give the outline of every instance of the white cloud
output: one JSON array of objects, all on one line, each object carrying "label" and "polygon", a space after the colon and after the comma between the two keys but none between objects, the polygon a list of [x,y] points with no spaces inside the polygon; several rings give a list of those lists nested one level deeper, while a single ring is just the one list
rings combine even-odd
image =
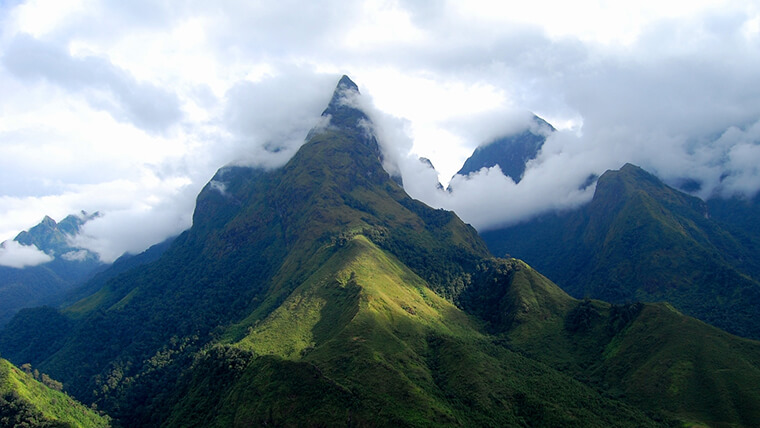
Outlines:
[{"label": "white cloud", "polygon": [[39,265],[53,260],[54,258],[39,250],[36,246],[32,245],[28,246],[22,245],[15,241],[8,240],[0,244],[0,266],[20,268]]},{"label": "white cloud", "polygon": [[61,258],[68,261],[83,261],[87,259],[90,254],[90,252],[86,250],[74,250],[65,253],[61,255]]},{"label": "white cloud", "polygon": [[[293,0],[266,3],[230,0],[214,2],[31,0],[0,4],[0,239],[9,238],[47,214],[59,218],[82,209],[106,214],[87,230],[85,242],[108,260],[124,250],[135,251],[189,226],[195,195],[219,167],[233,162],[271,167],[283,164],[297,149],[327,103],[339,75],[348,73],[377,107],[372,115],[386,156],[402,174],[409,193],[436,206],[454,208],[466,220],[485,228],[541,212],[575,206],[589,197],[589,190],[577,191],[588,175],[635,162],[673,183],[690,179],[702,182],[701,195],[757,192],[756,164],[760,105],[759,7],[753,1],[645,2],[538,3],[378,1],[305,3]],[[440,193],[437,181],[447,181],[477,145],[520,126],[526,111],[534,112],[559,128],[517,186],[492,171],[452,181],[453,194]],[[431,159],[439,174],[418,161],[418,155]],[[155,214],[156,226],[146,225]]]},{"label": "white cloud", "polygon": [[315,73],[299,68],[287,68],[272,76],[266,76],[256,82],[245,80],[238,82],[226,93],[222,127],[229,133],[233,148],[230,156],[236,164],[274,168],[283,165],[304,142],[309,130],[320,122],[320,115],[327,105],[337,82],[339,75]]},{"label": "white cloud", "polygon": [[74,93],[80,92],[93,108],[107,111],[117,120],[130,122],[139,128],[154,132],[162,132],[181,118],[179,101],[174,93],[149,83],[136,81],[128,72],[113,65],[109,60],[97,56],[74,57],[54,43],[47,43],[27,35],[22,34],[16,36],[5,48],[3,62],[6,68],[14,75],[24,79],[43,78]]}]

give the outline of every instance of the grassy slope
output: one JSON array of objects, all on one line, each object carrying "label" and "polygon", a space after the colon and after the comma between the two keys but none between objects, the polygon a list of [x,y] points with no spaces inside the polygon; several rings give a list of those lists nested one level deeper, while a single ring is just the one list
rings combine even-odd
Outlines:
[{"label": "grassy slope", "polygon": [[502,297],[501,307],[522,307],[516,321],[490,323],[491,330],[505,338],[509,346],[598,388],[609,396],[624,399],[646,409],[663,413],[689,424],[716,426],[759,426],[760,417],[760,342],[739,338],[680,313],[667,304],[612,305],[598,301],[578,301],[568,296],[555,285],[522,262],[512,260],[494,277],[498,285],[492,292]]},{"label": "grassy slope", "polygon": [[73,427],[109,427],[109,421],[90,409],[77,402],[64,393],[51,389],[37,381],[29,375],[20,370],[4,359],[0,359],[0,396],[14,392],[46,421],[55,421],[62,424],[68,424]]},{"label": "grassy slope", "polygon": [[[546,426],[607,426],[625,419],[623,425],[644,426],[652,423],[642,414],[624,405],[604,399],[585,386],[539,364],[492,344],[490,337],[480,333],[470,317],[431,291],[419,277],[363,236],[356,236],[340,249],[263,321],[251,329],[247,336],[224,351],[218,351],[197,363],[196,374],[186,382],[168,425],[184,425],[197,414],[214,415],[197,423],[207,426],[243,426],[266,423],[292,425],[436,426],[440,425],[495,426],[530,424]],[[209,385],[209,376],[196,376],[202,372],[233,379],[231,387],[219,389]],[[239,365],[219,361],[239,361]]]}]

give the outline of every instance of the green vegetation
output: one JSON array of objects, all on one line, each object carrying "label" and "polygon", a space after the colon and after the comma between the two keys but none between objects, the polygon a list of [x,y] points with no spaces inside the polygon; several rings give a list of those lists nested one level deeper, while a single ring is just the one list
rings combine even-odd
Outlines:
[{"label": "green vegetation", "polygon": [[9,427],[109,427],[109,419],[77,402],[67,395],[48,386],[61,386],[42,373],[41,378],[46,384],[36,381],[32,375],[21,370],[4,359],[0,359],[0,426]]},{"label": "green vegetation", "polygon": [[[335,251],[328,261],[301,285],[282,304],[238,342],[212,348],[196,360],[195,369],[183,381],[168,426],[185,425],[192,420],[200,426],[301,425],[508,426],[530,423],[559,426],[607,426],[624,417],[623,425],[640,426],[655,425],[640,412],[628,406],[603,398],[582,384],[523,357],[492,344],[489,337],[478,332],[477,323],[446,300],[432,292],[422,279],[360,234]],[[213,385],[214,379],[227,379],[223,388]]]},{"label": "green vegetation", "polygon": [[[688,424],[703,424],[709,426],[756,426],[760,420],[760,342],[739,338],[680,313],[667,303],[615,305],[593,300],[579,301],[571,298],[552,283],[522,262],[513,260],[492,262],[482,270],[478,280],[492,285],[484,290],[499,303],[490,307],[482,316],[489,321],[489,330],[507,343],[509,347],[531,358],[545,363],[593,387],[608,397],[619,399]],[[510,315],[506,320],[495,315]],[[477,304],[478,295],[470,295]]]},{"label": "green vegetation", "polygon": [[707,203],[668,187],[655,177],[630,163],[618,171],[609,171],[600,177],[592,203],[575,211],[550,215],[519,225],[483,233],[483,238],[495,254],[508,253],[525,260],[545,274],[573,296],[595,298],[617,303],[668,301],[683,312],[738,335],[760,339],[760,325],[756,322],[760,309],[760,238],[736,233],[742,227],[732,227],[725,210],[717,210],[719,203],[713,203],[722,221],[712,220]]}]

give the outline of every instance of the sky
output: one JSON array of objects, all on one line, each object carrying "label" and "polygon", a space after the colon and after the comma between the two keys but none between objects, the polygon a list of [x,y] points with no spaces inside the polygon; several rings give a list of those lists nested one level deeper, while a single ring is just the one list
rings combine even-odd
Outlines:
[{"label": "sky", "polygon": [[[548,211],[572,209],[591,200],[594,186],[579,190],[590,176],[634,162],[671,184],[700,183],[694,194],[703,197],[754,196],[760,187],[760,10],[755,1],[484,1],[231,1],[0,0],[0,241],[10,239],[48,215],[58,221],[82,210],[104,214],[86,224],[73,244],[96,252],[107,262],[126,252],[136,252],[190,227],[196,195],[220,167],[231,163],[274,168],[284,164],[300,145],[326,105],[340,76],[347,73],[358,85],[388,161],[387,168],[402,174],[407,193],[433,206],[450,209],[480,230],[511,224]],[[495,168],[451,178],[476,147],[525,127],[533,113],[557,127],[518,185]],[[49,260],[31,249],[6,244],[0,248],[0,265],[27,265]],[[435,172],[417,158],[431,159]],[[448,193],[437,188],[439,182],[453,189]]]}]

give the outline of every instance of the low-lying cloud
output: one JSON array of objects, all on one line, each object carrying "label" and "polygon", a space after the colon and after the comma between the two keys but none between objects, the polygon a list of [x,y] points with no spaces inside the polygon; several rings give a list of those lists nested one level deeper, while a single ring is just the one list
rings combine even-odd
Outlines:
[{"label": "low-lying cloud", "polygon": [[282,166],[291,158],[304,142],[309,130],[319,123],[321,114],[327,105],[337,82],[339,75],[316,73],[295,67],[288,67],[273,75],[264,77],[257,81],[244,80],[237,83],[228,90],[225,96],[225,105],[221,126],[229,135],[231,151],[228,155],[234,164],[258,167],[271,168]]},{"label": "low-lying cloud", "polygon": [[52,261],[53,257],[40,250],[35,245],[26,246],[12,240],[8,240],[0,244],[0,266],[16,268],[22,268],[35,266]]},{"label": "low-lying cloud", "polygon": [[[517,184],[497,167],[482,169],[467,176],[456,175],[450,180],[448,191],[441,187],[438,173],[411,151],[412,141],[405,129],[405,121],[380,112],[367,105],[363,105],[375,123],[375,131],[387,159],[393,161],[385,166],[389,173],[402,175],[405,189],[410,195],[434,207],[453,210],[465,221],[482,231],[518,223],[548,212],[572,210],[590,201],[595,189],[593,179],[608,170],[617,169],[626,163],[634,163],[655,174],[673,187],[680,188],[704,199],[737,197],[750,198],[760,191],[760,121],[745,127],[731,126],[711,138],[696,132],[685,134],[660,129],[646,130],[624,124],[615,126],[597,125],[593,120],[581,127],[582,131],[562,130],[551,133],[536,158],[528,162],[523,179]],[[502,136],[518,133],[528,128],[525,112],[512,112],[505,116]],[[486,144],[500,133],[491,130],[481,144]]]},{"label": "low-lying cloud", "polygon": [[517,184],[497,167],[482,169],[467,176],[456,175],[449,183],[449,191],[443,190],[439,184],[437,173],[426,164],[419,162],[414,154],[399,158],[405,188],[410,195],[432,206],[455,211],[461,218],[481,231],[518,223],[548,212],[574,209],[592,200],[595,187],[589,180],[629,162],[636,164],[653,173],[675,188],[684,186],[684,190],[704,199],[737,197],[752,198],[760,189],[760,122],[745,129],[730,127],[717,138],[697,142],[677,137],[654,133],[650,135],[638,134],[629,129],[589,129],[582,135],[569,131],[557,131],[548,137],[537,157],[528,163],[522,180]]}]

